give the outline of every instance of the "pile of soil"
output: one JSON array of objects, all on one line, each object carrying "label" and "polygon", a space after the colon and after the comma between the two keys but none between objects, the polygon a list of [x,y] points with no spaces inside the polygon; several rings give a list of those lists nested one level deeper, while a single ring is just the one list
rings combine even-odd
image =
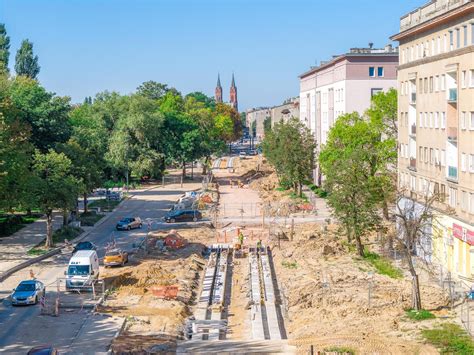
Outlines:
[{"label": "pile of soil", "polygon": [[[315,345],[318,350],[332,346],[348,346],[359,352],[399,353],[432,351],[437,352],[434,348],[425,346],[420,339],[420,328],[438,320],[416,323],[406,318],[405,311],[410,307],[411,293],[411,278],[407,275],[401,279],[394,279],[377,273],[369,263],[350,252],[339,237],[335,226],[330,226],[328,231],[323,230],[323,226],[307,224],[296,226],[294,241],[283,241],[280,249],[273,247],[274,263],[287,314],[285,323],[291,342],[302,350],[306,350],[308,345]],[[448,304],[448,296],[438,286],[421,285],[423,308],[430,310],[438,309]]]}]

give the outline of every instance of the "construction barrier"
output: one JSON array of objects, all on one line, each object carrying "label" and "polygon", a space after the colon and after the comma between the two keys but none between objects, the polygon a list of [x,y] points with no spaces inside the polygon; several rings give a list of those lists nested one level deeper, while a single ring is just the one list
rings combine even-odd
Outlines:
[{"label": "construction barrier", "polygon": [[172,285],[168,286],[153,286],[151,289],[153,295],[159,298],[166,299],[176,299],[179,291],[179,286],[177,285]]}]

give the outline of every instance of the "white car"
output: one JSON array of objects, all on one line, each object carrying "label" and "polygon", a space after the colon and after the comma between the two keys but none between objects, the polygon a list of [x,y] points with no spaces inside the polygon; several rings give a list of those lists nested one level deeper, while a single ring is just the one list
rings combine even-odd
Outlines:
[{"label": "white car", "polygon": [[245,158],[247,156],[246,152],[240,152],[239,155],[240,158]]}]

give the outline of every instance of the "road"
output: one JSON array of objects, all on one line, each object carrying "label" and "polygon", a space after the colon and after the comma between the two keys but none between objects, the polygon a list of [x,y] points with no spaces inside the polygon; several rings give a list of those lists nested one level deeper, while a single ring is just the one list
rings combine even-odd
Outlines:
[{"label": "road", "polygon": [[[116,319],[108,320],[102,316],[94,316],[86,309],[69,314],[63,313],[56,317],[40,315],[40,306],[11,307],[9,300],[5,299],[0,304],[0,353],[19,354],[25,354],[29,348],[42,344],[53,344],[58,347],[61,353],[97,353],[106,352],[111,340],[121,323]],[[87,238],[98,246],[98,252],[99,258],[103,258],[107,244],[115,237],[116,245],[128,251],[142,241],[146,233],[146,228],[119,232],[115,231],[115,224],[121,218],[128,216],[138,216],[143,219],[150,218],[158,222],[174,202],[186,191],[197,189],[202,184],[190,183],[181,188],[177,185],[171,185],[146,191],[140,191],[135,193],[133,198],[122,203],[108,220],[94,229]],[[57,279],[63,277],[71,254],[69,250],[64,250],[62,253],[16,273],[2,283],[0,287],[0,294],[4,295],[12,290],[22,279],[29,279],[30,269],[36,277],[47,285],[48,292],[54,292]],[[90,335],[90,341],[82,341],[78,338]],[[160,223],[154,223],[152,229],[160,228]]]}]

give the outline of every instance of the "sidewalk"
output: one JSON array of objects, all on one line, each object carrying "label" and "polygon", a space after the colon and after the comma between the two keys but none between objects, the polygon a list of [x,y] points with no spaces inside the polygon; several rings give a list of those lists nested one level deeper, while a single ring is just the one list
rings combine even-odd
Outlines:
[{"label": "sidewalk", "polygon": [[[46,218],[42,217],[33,223],[27,225],[23,228],[12,235],[7,237],[0,238],[0,254],[2,257],[0,260],[0,276],[7,270],[23,262],[36,257],[38,255],[28,255],[27,252],[41,242],[46,238]],[[53,217],[53,230],[59,229],[62,225],[62,215],[59,213],[55,213]]]}]

